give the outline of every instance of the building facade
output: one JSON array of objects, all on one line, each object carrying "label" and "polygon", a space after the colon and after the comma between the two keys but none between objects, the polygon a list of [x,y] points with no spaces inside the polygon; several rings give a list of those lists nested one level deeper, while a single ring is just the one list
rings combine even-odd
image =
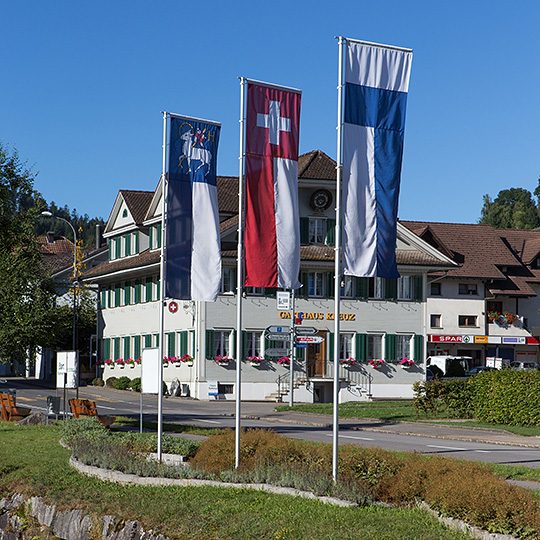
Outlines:
[{"label": "building facade", "polygon": [[[201,399],[216,399],[211,395],[217,384],[219,399],[235,399],[236,366],[242,366],[242,400],[288,399],[290,372],[289,365],[279,363],[278,356],[288,344],[279,339],[268,340],[266,330],[270,326],[287,326],[291,324],[291,313],[277,310],[276,289],[246,288],[241,299],[243,315],[241,351],[236,351],[236,262],[238,211],[238,178],[218,176],[218,197],[220,212],[223,270],[220,293],[215,303],[165,299],[164,338],[164,380],[169,384],[176,379],[181,383],[184,394]],[[391,279],[343,277],[341,283],[339,360],[354,358],[354,366],[338,363],[341,402],[383,397],[412,397],[412,382],[424,379],[425,346],[428,332],[427,293],[430,274],[457,268],[456,261],[399,223],[396,251],[400,279]],[[144,348],[159,346],[161,221],[161,187],[160,183],[154,192],[120,190],[103,234],[109,246],[109,259],[86,273],[85,279],[99,286],[99,328],[100,358],[105,363],[103,377],[127,375],[133,378],[141,374],[137,362]],[[295,311],[302,325],[314,328],[319,342],[295,349],[294,401],[331,401],[334,375],[334,298],[335,162],[318,150],[299,157],[299,191],[301,238],[301,288],[295,293]],[[175,360],[187,354],[194,358],[192,366]],[[414,366],[404,369],[399,361],[412,358]],[[215,360],[224,356],[233,359],[225,367]],[[265,357],[259,365],[251,365],[249,357]],[[374,369],[369,360],[385,360],[380,367]]]}]

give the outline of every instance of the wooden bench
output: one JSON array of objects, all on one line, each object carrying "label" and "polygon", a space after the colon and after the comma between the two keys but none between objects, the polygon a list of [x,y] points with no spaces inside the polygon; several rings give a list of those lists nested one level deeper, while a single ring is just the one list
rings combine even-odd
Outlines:
[{"label": "wooden bench", "polygon": [[90,400],[84,399],[70,399],[69,402],[72,414],[75,418],[86,417],[95,417],[104,425],[108,427],[113,424],[116,419],[114,416],[99,416],[95,402]]},{"label": "wooden bench", "polygon": [[25,407],[17,407],[16,404],[15,398],[12,394],[4,393],[0,393],[1,415],[2,420],[9,421],[18,421],[23,419],[27,417],[30,413],[32,409]]}]

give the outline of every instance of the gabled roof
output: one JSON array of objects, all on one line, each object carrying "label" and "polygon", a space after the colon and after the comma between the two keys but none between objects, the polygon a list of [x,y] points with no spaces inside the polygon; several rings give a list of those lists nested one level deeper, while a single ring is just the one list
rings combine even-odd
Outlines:
[{"label": "gabled roof", "polygon": [[299,156],[298,162],[298,175],[299,179],[310,179],[331,180],[336,181],[336,162],[326,154],[320,150],[315,150]]},{"label": "gabled roof", "polygon": [[[104,236],[110,233],[117,228],[123,228],[127,226],[137,226],[142,224],[151,202],[154,196],[155,191],[120,190],[117,196],[110,215],[104,230]],[[120,216],[121,208],[126,208],[129,214],[126,218]],[[118,222],[122,223],[118,227]]]}]

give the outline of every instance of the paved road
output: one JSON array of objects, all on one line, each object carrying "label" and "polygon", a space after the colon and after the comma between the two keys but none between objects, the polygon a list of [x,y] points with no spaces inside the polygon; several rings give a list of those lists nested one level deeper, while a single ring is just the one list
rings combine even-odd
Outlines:
[{"label": "paved road", "polygon": [[[465,428],[461,426],[442,426],[429,423],[397,422],[393,423],[362,419],[340,421],[340,444],[356,444],[364,446],[375,446],[391,450],[410,451],[488,462],[535,467],[540,467],[540,438],[516,436],[507,432],[495,430]],[[270,428],[289,437],[324,442],[332,442],[332,418],[328,416],[287,411],[279,413],[274,410],[275,403],[265,402],[243,402],[241,410],[241,426],[248,428]],[[235,427],[235,403],[230,401],[200,401],[184,398],[165,398],[163,404],[164,422],[213,427]],[[139,417],[141,395],[130,392],[94,387],[82,387],[79,391],[79,397],[93,399],[104,414],[124,415]],[[49,394],[62,396],[63,392],[48,388],[34,381],[8,379],[7,383],[0,386],[17,388],[17,399],[20,403],[38,410],[45,410],[46,398]],[[144,419],[157,420],[157,397],[143,396]],[[75,396],[75,390],[69,390],[68,399]]]}]

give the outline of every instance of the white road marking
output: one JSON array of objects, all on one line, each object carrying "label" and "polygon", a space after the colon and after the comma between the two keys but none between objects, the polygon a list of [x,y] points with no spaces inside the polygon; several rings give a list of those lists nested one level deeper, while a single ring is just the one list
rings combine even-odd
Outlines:
[{"label": "white road marking", "polygon": [[[370,441],[374,441],[376,439],[370,438],[357,436],[343,435],[341,435],[340,433],[339,438],[351,439],[360,440]],[[331,437],[333,436],[333,434],[327,433],[326,436]]]},{"label": "white road marking", "polygon": [[432,448],[447,450],[451,450],[464,451],[468,449],[464,448],[452,447],[445,446],[431,445],[427,445],[427,447]]},{"label": "white road marking", "polygon": [[200,422],[203,422],[215,424],[219,424],[222,422],[216,421],[203,419],[199,419]]}]

